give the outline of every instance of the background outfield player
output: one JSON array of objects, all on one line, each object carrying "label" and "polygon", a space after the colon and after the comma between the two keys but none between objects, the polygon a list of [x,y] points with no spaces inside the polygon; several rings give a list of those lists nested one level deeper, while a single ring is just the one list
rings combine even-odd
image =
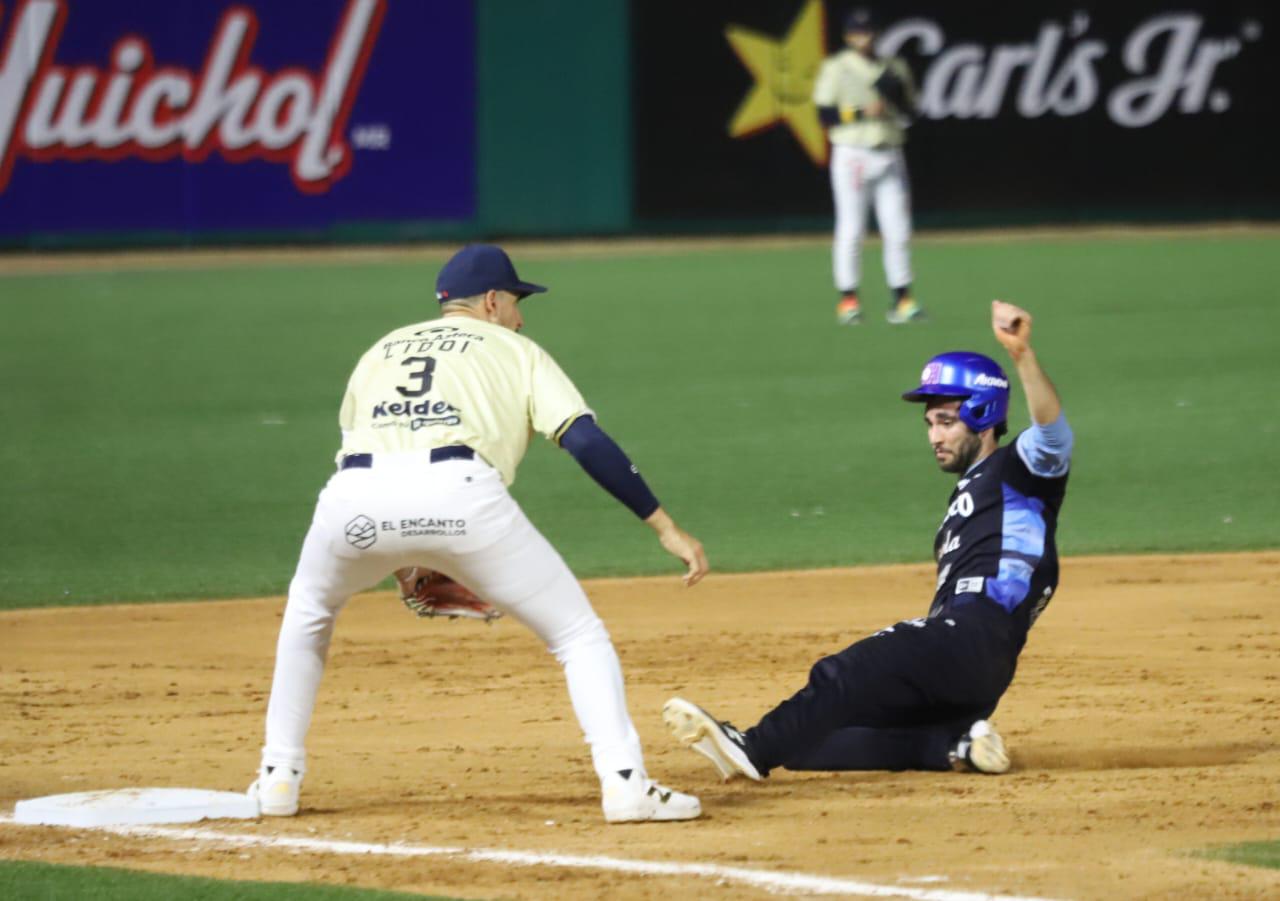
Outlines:
[{"label": "background outfield player", "polygon": [[701,544],[674,524],[619,447],[598,426],[577,389],[543,348],[517,333],[524,323],[518,301],[545,288],[519,280],[507,254],[492,245],[471,245],[458,252],[441,270],[436,284],[443,317],[401,328],[380,339],[362,356],[350,378],[339,416],[343,438],[337,471],[320,494],[289,594],[280,634],[259,779],[250,788],[265,815],[294,815],[305,765],[305,741],[337,613],[352,594],[372,586],[397,569],[422,564],[449,575],[531,629],[563,665],[573,709],[589,745],[602,788],[604,817],[611,822],[692,819],[701,813],[697,798],[659,786],[647,776],[638,737],[627,712],[622,674],[611,639],[567,565],[525,516],[507,490],[535,430],[558,442],[600,484],[654,529],[663,548],[687,564],[686,583],[693,586],[709,569]]},{"label": "background outfield player", "polygon": [[844,24],[845,49],[824,60],[815,81],[813,99],[832,146],[830,171],[835,210],[833,254],[834,282],[841,296],[835,313],[840,324],[858,324],[862,317],[858,294],[861,246],[867,222],[868,203],[874,200],[877,223],[883,240],[884,269],[892,298],[887,320],[894,325],[923,320],[924,310],[913,297],[910,252],[911,221],[908,177],[903,149],[905,128],[916,111],[916,88],[909,68],[901,58],[882,60],[875,56],[874,41],[878,26],[872,11],[860,8],[849,12]]},{"label": "background outfield player", "polygon": [[996,301],[991,308],[994,334],[1009,352],[1026,394],[1033,424],[1010,446],[997,445],[1005,430],[1010,383],[996,361],[972,352],[943,353],[927,363],[919,386],[903,395],[906,400],[924,403],[928,438],[940,470],[960,475],[934,542],[938,568],[936,592],[928,616],[894,625],[814,664],[807,686],[764,716],[756,726],[742,733],[683,699],[674,698],[664,706],[664,719],[677,738],[711,759],[726,779],[739,774],[758,780],[780,765],[793,770],[946,769],[959,763],[988,774],[1006,772],[1010,763],[1001,738],[986,721],[1011,682],[1028,631],[1048,603],[1057,585],[1056,523],[1066,486],[1073,441],[1056,392],[1030,347],[1031,316],[1016,306]]}]

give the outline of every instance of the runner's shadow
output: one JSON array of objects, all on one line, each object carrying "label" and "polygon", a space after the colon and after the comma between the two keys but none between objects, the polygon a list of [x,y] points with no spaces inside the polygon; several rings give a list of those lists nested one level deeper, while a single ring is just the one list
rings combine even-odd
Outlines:
[{"label": "runner's shadow", "polygon": [[1235,744],[1227,744],[1181,747],[1066,749],[1059,747],[1028,745],[1019,746],[1014,752],[1015,768],[1019,770],[1095,771],[1118,769],[1173,768],[1217,766],[1241,763],[1271,747],[1265,744]]}]

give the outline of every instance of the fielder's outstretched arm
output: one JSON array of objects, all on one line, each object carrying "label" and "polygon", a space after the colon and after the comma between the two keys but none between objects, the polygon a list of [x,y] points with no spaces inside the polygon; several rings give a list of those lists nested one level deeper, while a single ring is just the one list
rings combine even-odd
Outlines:
[{"label": "fielder's outstretched arm", "polygon": [[591,416],[584,415],[573,421],[560,435],[559,443],[597,483],[654,529],[663,548],[683,561],[688,568],[683,578],[687,586],[695,585],[710,569],[702,545],[697,539],[680,529],[661,506],[636,468],[618,445],[599,427]]}]

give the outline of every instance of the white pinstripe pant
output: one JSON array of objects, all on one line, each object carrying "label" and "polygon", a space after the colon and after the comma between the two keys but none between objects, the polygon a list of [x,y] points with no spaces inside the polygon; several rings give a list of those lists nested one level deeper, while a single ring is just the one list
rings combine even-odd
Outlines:
[{"label": "white pinstripe pant", "polygon": [[860,259],[862,242],[866,229],[869,203],[874,202],[877,223],[883,240],[883,256],[886,279],[890,288],[904,287],[912,282],[909,243],[911,235],[910,194],[905,159],[901,148],[873,149],[833,144],[830,168],[835,210],[835,226],[833,252],[833,272],[836,289],[843,292],[859,287],[861,272]]}]

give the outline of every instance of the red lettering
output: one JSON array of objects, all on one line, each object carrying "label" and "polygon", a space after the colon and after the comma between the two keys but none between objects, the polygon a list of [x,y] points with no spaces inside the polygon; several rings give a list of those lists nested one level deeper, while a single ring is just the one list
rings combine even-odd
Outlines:
[{"label": "red lettering", "polygon": [[316,73],[294,66],[270,74],[249,62],[260,26],[255,11],[247,6],[232,6],[225,12],[211,40],[203,67],[198,73],[179,66],[155,66],[155,55],[145,36],[126,34],[113,47],[106,67],[55,65],[53,59],[68,12],[67,0],[25,0],[15,8],[0,60],[0,192],[7,186],[17,156],[40,161],[145,159],[159,162],[176,158],[199,163],[215,152],[228,161],[264,160],[289,164],[295,187],[306,193],[323,193],[350,171],[353,155],[345,136],[347,122],[385,13],[385,0],[350,0],[330,46],[324,70]]}]

